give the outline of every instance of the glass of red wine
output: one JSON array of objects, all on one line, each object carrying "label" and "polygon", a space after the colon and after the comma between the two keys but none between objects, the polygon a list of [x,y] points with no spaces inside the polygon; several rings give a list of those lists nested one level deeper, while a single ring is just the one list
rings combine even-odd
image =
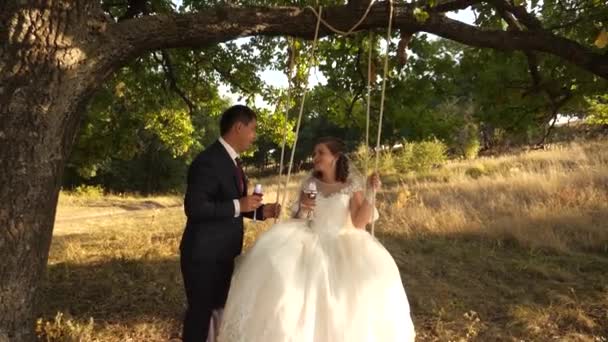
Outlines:
[{"label": "glass of red wine", "polygon": [[[308,199],[315,200],[317,196],[317,192],[318,193],[315,181],[311,179],[303,191],[305,195]],[[314,209],[310,209],[307,214],[307,218],[309,221],[312,220],[314,213]]]}]

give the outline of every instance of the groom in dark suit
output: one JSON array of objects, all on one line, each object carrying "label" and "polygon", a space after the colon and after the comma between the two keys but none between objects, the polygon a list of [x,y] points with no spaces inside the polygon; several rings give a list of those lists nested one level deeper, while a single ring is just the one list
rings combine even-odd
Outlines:
[{"label": "groom in dark suit", "polygon": [[185,200],[185,210],[187,222],[180,246],[180,262],[188,304],[183,327],[183,342],[204,342],[207,338],[210,319],[213,310],[222,308],[226,301],[234,265],[234,259],[241,253],[243,240],[243,216],[252,218],[255,210],[257,219],[264,219],[278,216],[281,207],[275,204],[262,205],[262,197],[254,195],[247,195],[247,182],[237,154],[244,152],[252,145],[256,135],[256,114],[248,106],[236,105],[226,110],[222,115],[220,122],[220,138],[197,156],[189,167]]}]

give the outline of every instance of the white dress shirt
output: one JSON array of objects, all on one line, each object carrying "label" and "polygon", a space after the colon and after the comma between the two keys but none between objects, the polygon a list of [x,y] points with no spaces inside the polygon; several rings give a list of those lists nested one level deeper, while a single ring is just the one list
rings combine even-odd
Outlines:
[{"label": "white dress shirt", "polygon": [[[228,153],[235,165],[236,166],[237,164],[235,159],[239,156],[238,154],[230,144],[225,141],[222,137],[219,137],[219,142],[221,143]],[[239,199],[235,199],[233,200],[235,211],[234,217],[236,217],[240,216],[240,206]]]}]

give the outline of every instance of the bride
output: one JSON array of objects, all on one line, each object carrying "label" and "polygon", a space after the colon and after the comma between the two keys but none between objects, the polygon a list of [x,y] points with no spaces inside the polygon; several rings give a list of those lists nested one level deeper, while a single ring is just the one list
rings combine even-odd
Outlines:
[{"label": "bride", "polygon": [[[365,192],[364,180],[357,176],[345,155],[344,145],[337,138],[322,138],[315,146],[313,156],[314,174],[304,181],[300,198],[292,210],[295,218],[277,224],[262,235],[251,249],[238,260],[224,312],[218,338],[219,342],[391,342],[414,341],[415,335],[408,302],[396,264],[385,248],[363,229],[376,212],[370,203],[374,191]],[[305,192],[311,182],[320,190],[316,200],[308,198]],[[373,174],[368,180],[368,187],[376,191],[380,185],[379,177]]]}]

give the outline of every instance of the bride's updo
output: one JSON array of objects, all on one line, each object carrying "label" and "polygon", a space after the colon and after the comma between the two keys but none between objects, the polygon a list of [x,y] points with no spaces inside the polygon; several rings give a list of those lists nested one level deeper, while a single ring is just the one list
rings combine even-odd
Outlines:
[{"label": "bride's updo", "polygon": [[[346,146],[343,141],[337,138],[333,137],[324,137],[317,140],[315,146],[321,144],[325,145],[330,151],[333,155],[337,157],[335,168],[336,168],[336,180],[344,183],[348,179],[349,173],[349,165],[347,157],[345,156],[346,150]],[[321,177],[321,172],[315,172],[314,175],[317,179]]]}]

